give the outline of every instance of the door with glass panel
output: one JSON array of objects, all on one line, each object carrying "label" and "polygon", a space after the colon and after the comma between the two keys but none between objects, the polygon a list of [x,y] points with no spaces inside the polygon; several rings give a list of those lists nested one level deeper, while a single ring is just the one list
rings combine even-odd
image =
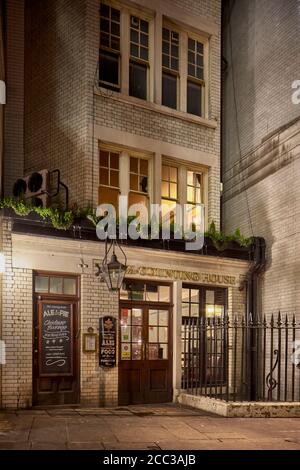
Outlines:
[{"label": "door with glass panel", "polygon": [[54,273],[35,273],[34,278],[33,349],[33,405],[56,405],[75,404],[79,402],[79,380],[80,374],[79,365],[79,284],[77,276]]},{"label": "door with glass panel", "polygon": [[[171,306],[166,303],[151,302],[121,301],[120,312],[120,342],[119,373],[119,404],[156,403],[172,401],[172,394],[171,327],[172,323],[171,314]],[[159,287],[150,287],[145,285],[136,290],[135,295],[141,299],[146,299],[149,292],[149,297],[155,298],[155,292],[159,293]],[[170,294],[166,294],[170,286],[163,286],[165,296],[163,300],[169,300]]]}]

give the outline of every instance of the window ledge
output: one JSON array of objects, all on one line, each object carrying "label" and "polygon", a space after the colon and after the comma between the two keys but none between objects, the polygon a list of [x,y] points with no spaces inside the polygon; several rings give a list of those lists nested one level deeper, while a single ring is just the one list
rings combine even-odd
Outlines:
[{"label": "window ledge", "polygon": [[189,122],[213,129],[217,128],[218,124],[217,120],[206,119],[202,117],[187,113],[177,110],[155,103],[130,96],[117,92],[111,91],[105,88],[100,87],[93,92],[97,95],[117,101],[134,105],[141,108],[154,111],[159,113],[165,115],[184,121]]}]

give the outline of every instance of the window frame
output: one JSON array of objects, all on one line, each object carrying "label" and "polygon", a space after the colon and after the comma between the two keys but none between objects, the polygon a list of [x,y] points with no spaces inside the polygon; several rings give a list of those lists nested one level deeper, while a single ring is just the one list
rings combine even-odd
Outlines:
[{"label": "window frame", "polygon": [[[99,86],[113,91],[120,92],[121,90],[121,75],[122,71],[121,64],[121,47],[122,25],[122,11],[119,5],[115,4],[114,2],[110,2],[103,0],[101,0],[99,7],[99,32],[100,30],[99,37],[99,67],[98,78]],[[101,44],[101,18],[107,19],[101,16],[101,4],[108,6],[111,10],[111,8],[118,10],[120,14],[120,22],[119,20],[120,33],[119,37],[120,45],[119,49],[114,49],[110,46],[106,46]],[[101,81],[100,78],[101,57],[101,53],[103,53],[112,56],[117,57],[118,63],[118,85],[114,84],[111,82]],[[111,33],[109,31],[109,37],[111,41]],[[109,19],[110,23],[112,21]]]},{"label": "window frame", "polygon": [[[162,46],[161,55],[162,62],[161,67],[161,104],[171,109],[180,110],[180,101],[181,81],[180,79],[182,71],[181,68],[181,61],[182,37],[181,30],[175,25],[163,19],[161,33],[161,48]],[[169,67],[165,67],[163,64],[163,55],[167,55],[163,51],[163,44],[164,40],[163,35],[163,30],[166,29],[170,31],[171,35],[173,32],[178,34],[178,70],[173,69]],[[164,73],[176,78],[176,107],[174,108],[168,106],[163,103],[163,75]],[[169,59],[172,59],[172,55],[169,53]],[[169,43],[172,48],[172,39]]]}]

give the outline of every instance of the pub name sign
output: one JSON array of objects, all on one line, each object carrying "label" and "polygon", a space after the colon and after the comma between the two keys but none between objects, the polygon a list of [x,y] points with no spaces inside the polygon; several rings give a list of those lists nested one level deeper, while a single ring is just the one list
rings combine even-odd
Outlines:
[{"label": "pub name sign", "polygon": [[236,277],[234,276],[223,274],[219,274],[200,272],[194,272],[177,270],[173,269],[136,266],[129,266],[126,272],[126,276],[134,275],[138,275],[148,277],[169,278],[167,279],[186,281],[200,282],[206,284],[217,284],[229,286],[236,286]]}]

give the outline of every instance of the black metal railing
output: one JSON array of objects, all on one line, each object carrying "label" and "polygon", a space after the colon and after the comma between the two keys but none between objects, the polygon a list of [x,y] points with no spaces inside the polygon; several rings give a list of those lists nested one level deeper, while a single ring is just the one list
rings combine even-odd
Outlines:
[{"label": "black metal railing", "polygon": [[243,318],[216,317],[212,318],[182,317],[182,388],[191,394],[216,398],[228,401],[268,401],[289,402],[300,401],[300,323],[296,321],[295,314],[290,319],[286,314],[283,318],[279,312],[275,320],[273,315],[254,321],[250,317],[248,321]]}]

